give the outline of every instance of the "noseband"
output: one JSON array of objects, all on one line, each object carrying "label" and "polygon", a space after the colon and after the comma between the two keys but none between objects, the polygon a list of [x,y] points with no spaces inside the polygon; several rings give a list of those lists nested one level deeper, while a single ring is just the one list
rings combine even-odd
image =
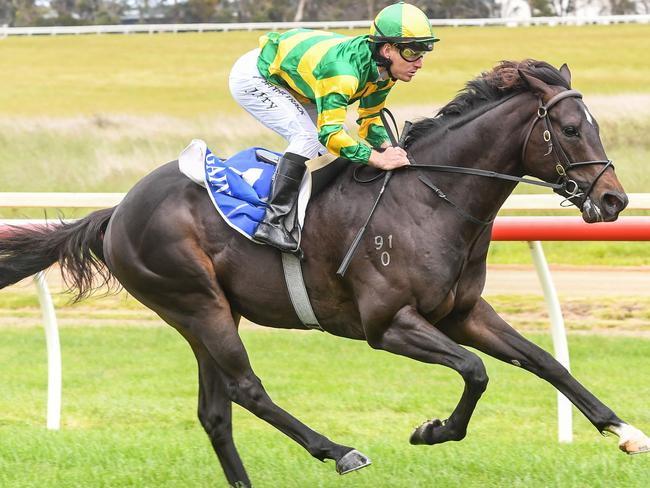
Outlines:
[{"label": "noseband", "polygon": [[[575,90],[566,90],[551,97],[545,105],[539,97],[539,106],[536,116],[531,122],[527,131],[522,150],[521,158],[524,162],[530,137],[537,123],[542,120],[545,127],[543,134],[544,141],[548,144],[548,150],[543,156],[552,155],[556,161],[555,168],[559,176],[557,182],[563,184],[558,193],[562,192],[566,198],[565,202],[575,198],[580,198],[578,207],[581,211],[584,205],[596,183],[608,168],[614,166],[612,160],[597,160],[572,162],[560,143],[549,116],[550,109],[560,101],[566,98],[582,98],[582,94]],[[582,192],[577,182],[569,177],[568,172],[578,167],[599,164],[605,165],[589,185],[586,191]]]}]

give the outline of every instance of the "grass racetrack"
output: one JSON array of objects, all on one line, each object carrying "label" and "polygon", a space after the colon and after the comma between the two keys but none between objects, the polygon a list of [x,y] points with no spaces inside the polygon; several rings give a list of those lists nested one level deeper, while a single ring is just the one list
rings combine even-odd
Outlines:
[{"label": "grass racetrack", "polygon": [[[462,391],[461,377],[443,367],[425,365],[370,349],[367,345],[322,334],[270,330],[247,325],[241,330],[254,368],[274,400],[316,430],[338,442],[354,446],[371,457],[373,466],[340,478],[332,463],[321,464],[281,433],[237,406],[234,410],[234,437],[255,487],[283,487],[648,487],[650,455],[629,457],[617,451],[615,438],[602,438],[580,413],[574,412],[574,443],[558,445],[554,389],[533,375],[491,359],[485,359],[491,382],[475,413],[466,440],[430,447],[408,445],[411,430],[429,417],[448,417]],[[255,46],[259,32],[215,34],[27,37],[0,39],[0,191],[125,191],[151,169],[175,157],[193,137],[204,138],[218,155],[226,155],[255,144],[279,150],[285,145],[230,100],[226,76],[235,58]],[[178,334],[123,295],[70,306],[57,296],[63,359],[63,411],[61,432],[45,431],[46,367],[45,345],[34,291],[21,286],[0,292],[0,487],[195,487],[227,485],[196,415],[197,371],[191,351]],[[571,66],[574,83],[599,121],[605,146],[627,191],[649,191],[650,122],[650,28],[647,24],[610,26],[436,29],[442,40],[411,86],[398,86],[388,101],[401,119],[430,115],[476,74],[503,59],[535,58]],[[646,432],[650,430],[650,329],[649,300],[633,297],[608,300],[595,315],[593,298],[571,303],[570,343],[572,367],[575,376],[623,418]],[[649,265],[650,253],[647,243],[550,243],[545,245],[550,264]],[[550,349],[546,319],[530,313],[544,307],[540,296],[494,297],[495,306],[541,346]],[[524,243],[496,243],[491,250],[490,263],[531,263]],[[3,208],[1,217],[42,217],[42,211]]]},{"label": "grass racetrack", "polygon": [[[408,445],[411,429],[429,417],[449,415],[463,388],[460,377],[440,366],[429,366],[369,349],[367,345],[315,333],[303,333],[246,328],[242,333],[255,369],[276,402],[315,429],[340,442],[357,447],[372,458],[373,466],[340,478],[332,463],[321,464],[281,433],[237,406],[234,412],[235,438],[254,485],[260,487],[506,487],[645,487],[650,476],[648,456],[629,457],[617,451],[615,438],[602,438],[579,413],[574,413],[575,442],[562,445],[557,442],[555,392],[550,386],[530,374],[488,358],[486,362],[491,382],[476,411],[466,440],[430,447]],[[196,369],[191,351],[171,328],[129,327],[94,328],[83,326],[62,329],[64,388],[62,431],[49,433],[44,427],[46,363],[41,329],[14,327],[1,328],[0,368],[13,373],[0,383],[0,485],[10,487],[143,487],[226,486],[225,480],[207,438],[196,419]],[[650,412],[646,407],[650,386],[650,339],[597,336],[573,336],[570,341],[574,374],[624,419],[646,429],[650,424]],[[545,347],[551,346],[546,336],[532,336]]]},{"label": "grass racetrack", "polygon": [[[604,438],[574,409],[574,443],[557,443],[556,392],[550,385],[522,370],[484,356],[490,382],[463,441],[433,446],[410,446],[407,440],[413,428],[428,418],[449,416],[460,396],[463,382],[453,371],[373,350],[363,343],[314,332],[282,331],[253,326],[244,321],[241,332],[255,371],[274,400],[305,423],[338,442],[354,446],[371,457],[374,465],[343,477],[336,474],[333,463],[321,464],[277,430],[235,405],[234,410],[234,437],[255,487],[424,487],[439,486],[560,488],[605,487],[645,487],[650,476],[649,455],[628,457],[618,451],[615,438]],[[196,416],[197,370],[189,347],[176,332],[126,294],[93,298],[71,306],[64,295],[54,295],[60,327],[63,367],[62,431],[52,432],[45,430],[47,363],[40,313],[33,286],[26,282],[0,292],[0,371],[4,372],[0,386],[0,487],[191,487],[226,486],[221,470]],[[646,431],[650,428],[650,410],[646,407],[650,389],[650,297],[595,297],[563,296],[573,374],[625,420]],[[517,328],[548,351],[552,347],[541,295],[489,296],[489,301]],[[49,282],[56,290],[58,280],[52,275]]]}]

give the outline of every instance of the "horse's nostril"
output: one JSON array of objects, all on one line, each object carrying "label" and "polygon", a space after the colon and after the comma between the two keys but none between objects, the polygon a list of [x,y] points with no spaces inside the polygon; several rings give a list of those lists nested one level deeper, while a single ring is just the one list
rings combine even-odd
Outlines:
[{"label": "horse's nostril", "polygon": [[623,210],[627,206],[628,202],[628,197],[624,194],[607,192],[603,194],[602,200],[608,210],[612,213],[617,213]]}]

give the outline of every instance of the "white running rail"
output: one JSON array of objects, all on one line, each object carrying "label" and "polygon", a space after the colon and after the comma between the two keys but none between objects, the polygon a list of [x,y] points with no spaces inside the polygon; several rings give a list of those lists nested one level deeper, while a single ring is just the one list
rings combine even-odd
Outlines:
[{"label": "white running rail", "polygon": [[[344,21],[290,22],[215,23],[165,24],[86,25],[80,26],[17,27],[0,26],[0,38],[10,36],[109,34],[160,33],[249,31],[258,31],[285,30],[299,27],[321,29],[364,29],[370,27],[371,21],[367,20]],[[625,23],[650,23],[650,15],[636,15],[580,16],[550,17],[462,19],[430,19],[433,26],[441,27],[502,26],[515,27],[530,26],[587,25],[595,24],[602,25]]]}]

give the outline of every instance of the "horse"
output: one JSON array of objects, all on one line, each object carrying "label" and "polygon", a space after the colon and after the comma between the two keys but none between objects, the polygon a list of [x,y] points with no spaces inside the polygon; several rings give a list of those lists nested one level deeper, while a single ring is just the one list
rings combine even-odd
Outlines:
[{"label": "horse", "polygon": [[[603,148],[597,123],[576,91],[571,89],[571,74],[566,64],[558,69],[541,60],[505,61],[467,83],[464,89],[434,117],[415,122],[404,143],[413,165],[395,171],[345,274],[338,278],[336,269],[377,195],[381,182],[377,179],[364,185],[356,181],[351,163],[309,202],[302,234],[303,274],[313,310],[324,332],[366,342],[371,347],[457,371],[464,381],[464,391],[449,418],[425,421],[412,432],[409,443],[431,445],[464,439],[473,410],[489,382],[480,357],[462,346],[469,346],[541,377],[565,395],[601,433],[610,432],[619,436],[619,448],[628,453],[650,452],[650,438],[624,421],[583,386],[548,353],[526,339],[501,318],[481,295],[486,279],[486,259],[493,221],[502,204],[524,176],[533,176],[577,206],[585,222],[614,221],[629,201]],[[242,316],[265,327],[305,329],[294,310],[284,282],[280,252],[253,242],[229,228],[216,212],[205,190],[180,173],[175,160],[153,171],[138,182],[115,208],[98,210],[77,221],[38,228],[17,228],[0,240],[0,289],[58,262],[67,281],[82,299],[99,285],[115,281],[184,336],[197,359],[199,375],[198,414],[230,486],[252,486],[233,441],[231,408],[233,401],[292,438],[318,460],[332,459],[341,475],[369,465],[369,458],[349,445],[339,444],[308,427],[273,402],[254,372],[237,329]]]}]

